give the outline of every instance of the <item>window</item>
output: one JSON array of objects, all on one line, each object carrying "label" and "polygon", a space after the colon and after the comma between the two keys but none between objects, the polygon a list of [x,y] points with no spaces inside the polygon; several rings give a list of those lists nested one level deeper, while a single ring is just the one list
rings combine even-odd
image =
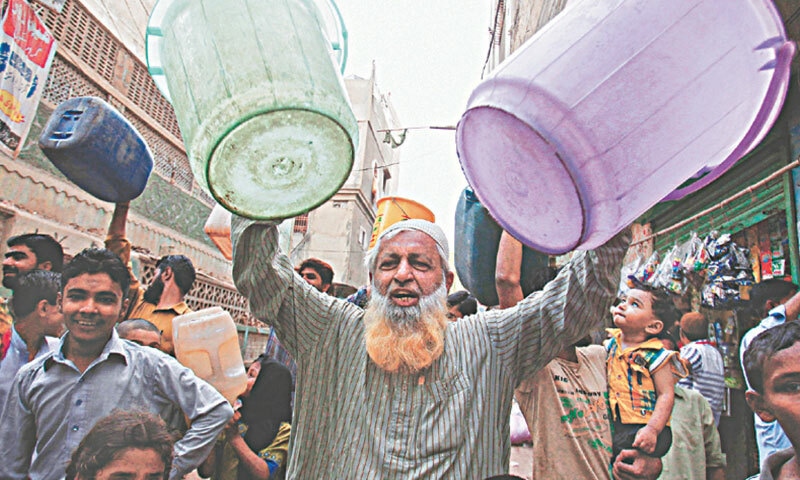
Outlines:
[{"label": "window", "polygon": [[308,230],[308,213],[304,213],[294,218],[293,232],[296,233],[306,234]]}]

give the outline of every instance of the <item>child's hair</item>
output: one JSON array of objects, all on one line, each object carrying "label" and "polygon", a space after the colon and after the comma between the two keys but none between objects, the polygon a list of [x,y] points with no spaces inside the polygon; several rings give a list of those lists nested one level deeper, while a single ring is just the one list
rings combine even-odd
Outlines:
[{"label": "child's hair", "polygon": [[679,320],[681,316],[680,312],[674,304],[671,293],[663,287],[657,287],[647,284],[639,284],[634,288],[651,293],[651,305],[654,316],[663,323],[663,327],[662,331],[666,330]]},{"label": "child's hair", "polygon": [[478,306],[476,298],[464,289],[449,295],[446,300],[448,309],[457,306],[460,313],[465,316],[472,315],[478,312]]},{"label": "child's hair", "polygon": [[105,467],[129,448],[144,449],[152,449],[159,455],[165,466],[162,479],[167,479],[171,468],[173,440],[163,420],[154,414],[141,411],[126,411],[114,410],[107,416],[99,420],[83,439],[73,453],[66,471],[66,480],[78,478],[94,478],[98,471]]},{"label": "child's hair", "polygon": [[746,350],[743,359],[745,374],[752,390],[763,394],[764,389],[763,376],[766,362],[778,352],[791,347],[800,340],[800,323],[790,321],[766,330],[755,337]]},{"label": "child's hair", "polygon": [[688,312],[681,317],[680,326],[681,332],[685,335],[688,340],[693,341],[704,339],[708,337],[708,322],[705,316],[699,312]]}]

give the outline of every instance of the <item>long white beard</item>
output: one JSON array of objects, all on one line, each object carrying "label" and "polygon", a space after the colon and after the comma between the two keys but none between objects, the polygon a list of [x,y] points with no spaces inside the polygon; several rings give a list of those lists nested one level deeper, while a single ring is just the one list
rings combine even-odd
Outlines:
[{"label": "long white beard", "polygon": [[444,333],[447,323],[446,295],[447,290],[443,281],[439,288],[431,294],[420,298],[419,302],[416,306],[401,307],[392,303],[387,296],[383,295],[373,286],[369,305],[365,313],[365,336],[367,351],[371,359],[382,369],[391,372],[414,373],[431,365],[443,353],[444,343]]}]

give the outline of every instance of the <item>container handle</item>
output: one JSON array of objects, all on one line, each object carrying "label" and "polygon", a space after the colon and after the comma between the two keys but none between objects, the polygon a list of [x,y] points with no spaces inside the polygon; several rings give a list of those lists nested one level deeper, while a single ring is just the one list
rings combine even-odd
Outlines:
[{"label": "container handle", "polygon": [[686,196],[699,190],[712,182],[722,175],[752,148],[755,140],[762,136],[771,127],[773,122],[768,123],[773,113],[776,99],[784,96],[788,87],[791,69],[791,61],[795,53],[796,47],[793,41],[786,41],[776,49],[776,57],[774,65],[775,74],[768,88],[763,102],[750,128],[737,146],[725,160],[699,179],[683,188],[678,188],[674,190],[661,200],[662,202],[682,199]]}]

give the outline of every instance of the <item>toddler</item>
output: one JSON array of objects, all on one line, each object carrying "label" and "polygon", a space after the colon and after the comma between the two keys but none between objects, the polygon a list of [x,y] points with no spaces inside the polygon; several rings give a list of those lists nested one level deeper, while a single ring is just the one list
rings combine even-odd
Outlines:
[{"label": "toddler", "polygon": [[680,374],[685,374],[683,366],[676,352],[664,349],[659,337],[665,325],[672,325],[680,316],[667,290],[637,283],[636,288],[630,290],[623,301],[611,309],[616,329],[610,329],[611,338],[607,345],[607,368],[610,406],[613,417],[613,454],[614,460],[621,450],[635,448],[651,456],[662,457],[670,449],[672,438],[669,422],[674,401],[674,388],[673,369]]}]

